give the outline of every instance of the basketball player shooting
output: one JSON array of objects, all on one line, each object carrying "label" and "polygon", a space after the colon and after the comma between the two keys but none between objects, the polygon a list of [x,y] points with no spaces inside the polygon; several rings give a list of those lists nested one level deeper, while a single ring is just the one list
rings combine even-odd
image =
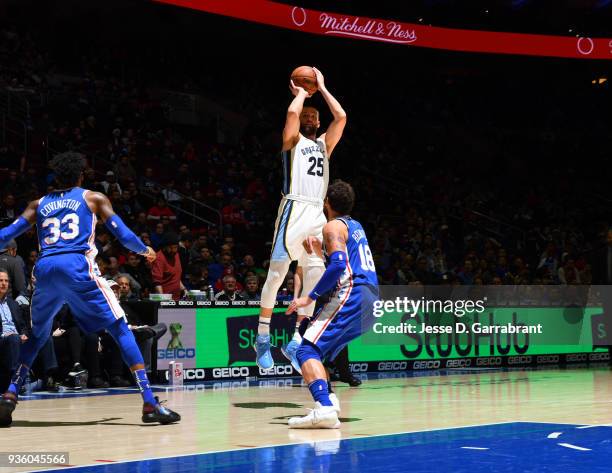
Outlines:
[{"label": "basketball player shooting", "polygon": [[[341,138],[347,120],[345,112],[340,104],[326,88],[323,75],[317,68],[312,68],[317,86],[333,115],[333,119],[326,132],[317,137],[320,124],[318,110],[310,106],[304,106],[304,100],[316,92],[316,88],[307,90],[290,80],[290,90],[295,97],[289,106],[282,135],[282,161],[284,176],[282,195],[275,227],[275,231],[268,275],[262,291],[258,331],[255,347],[257,365],[263,369],[270,369],[275,365],[270,350],[270,322],[277,294],[292,261],[296,260],[303,269],[303,294],[309,294],[325,270],[323,258],[314,253],[308,254],[303,246],[304,239],[314,235],[322,242],[322,230],[326,222],[323,210],[323,200],[326,195],[329,178],[329,158]],[[297,328],[305,316],[312,316],[314,305],[299,310],[294,338],[281,350],[299,372],[300,366],[295,356],[302,340]]]}]

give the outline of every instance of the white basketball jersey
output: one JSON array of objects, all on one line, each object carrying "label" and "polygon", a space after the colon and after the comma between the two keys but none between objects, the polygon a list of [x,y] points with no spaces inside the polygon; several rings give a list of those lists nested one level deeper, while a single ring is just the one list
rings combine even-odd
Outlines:
[{"label": "white basketball jersey", "polygon": [[304,197],[308,199],[324,199],[327,191],[329,176],[329,164],[324,140],[318,138],[314,141],[300,134],[297,144],[290,150],[283,152],[283,163],[284,179],[282,192],[284,196]]}]

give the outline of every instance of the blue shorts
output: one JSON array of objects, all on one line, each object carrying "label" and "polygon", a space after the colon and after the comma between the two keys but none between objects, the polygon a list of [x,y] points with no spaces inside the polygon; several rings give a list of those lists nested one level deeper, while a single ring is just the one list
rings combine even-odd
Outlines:
[{"label": "blue shorts", "polygon": [[95,261],[91,258],[79,253],[66,253],[40,258],[36,263],[34,270],[35,288],[31,303],[32,325],[33,336],[48,338],[54,317],[59,311],[64,303],[68,305],[81,329],[87,333],[98,332],[108,327],[118,319],[125,318],[125,314],[111,288],[108,281],[101,277]]},{"label": "blue shorts", "polygon": [[338,353],[350,342],[371,328],[374,324],[373,307],[374,301],[379,298],[378,287],[358,285],[340,289],[333,294],[329,302],[324,305],[317,311],[308,325],[303,337],[318,347],[321,352],[321,357],[330,361],[334,360]]}]

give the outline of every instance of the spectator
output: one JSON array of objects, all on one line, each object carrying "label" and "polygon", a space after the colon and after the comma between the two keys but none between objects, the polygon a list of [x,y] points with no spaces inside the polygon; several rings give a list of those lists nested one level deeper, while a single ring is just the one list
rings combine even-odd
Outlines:
[{"label": "spectator", "polygon": [[112,247],[111,236],[107,229],[102,226],[98,226],[96,229],[95,244],[98,255],[103,255],[110,251]]},{"label": "spectator", "polygon": [[261,292],[259,289],[259,281],[258,277],[254,276],[250,276],[245,279],[245,289],[241,295],[244,300],[261,300]]},{"label": "spectator", "polygon": [[240,293],[236,289],[236,278],[231,275],[226,275],[223,279],[223,290],[215,295],[215,301],[229,301],[244,300]]},{"label": "spectator", "polygon": [[186,290],[182,282],[182,269],[179,255],[178,254],[178,236],[173,233],[168,233],[164,235],[162,243],[162,249],[157,252],[157,258],[152,265],[152,275],[155,292],[162,294],[171,294],[174,300],[179,300]]},{"label": "spectator", "polygon": [[130,279],[127,275],[120,275],[113,280],[118,284],[119,290],[119,299],[121,302],[138,300],[137,296],[132,290]]},{"label": "spectator", "polygon": [[132,165],[130,161],[130,156],[123,154],[120,158],[114,169],[114,174],[116,178],[123,186],[127,185],[129,181],[135,180],[137,177],[136,171]]},{"label": "spectator", "polygon": [[9,292],[9,274],[4,270],[0,270],[0,323],[1,327],[0,344],[0,364],[5,372],[0,377],[0,387],[2,391],[7,387],[11,374],[17,367],[19,356],[19,352],[21,343],[27,340],[27,327],[23,316],[22,307],[14,301]]},{"label": "spectator", "polygon": [[25,293],[26,289],[25,270],[25,265],[21,257],[17,257],[17,243],[12,239],[3,250],[0,250],[0,269],[5,271],[9,275],[10,293],[13,298],[17,298]]},{"label": "spectator", "polygon": [[179,238],[179,254],[181,261],[182,267],[187,268],[189,264],[190,258],[190,251],[192,244],[193,238],[191,232],[181,232]]},{"label": "spectator", "polygon": [[128,254],[126,262],[121,269],[121,272],[127,274],[137,282],[141,289],[141,297],[147,296],[153,288],[153,284],[151,276],[151,271],[146,267],[142,257],[132,252]]},{"label": "spectator", "polygon": [[121,194],[122,190],[120,186],[117,182],[115,174],[113,171],[109,170],[106,174],[106,177],[105,181],[102,181],[101,184],[105,194],[108,195],[114,190],[116,190]]},{"label": "spectator", "polygon": [[9,221],[11,222],[19,216],[20,212],[16,209],[16,205],[15,198],[13,194],[6,194],[2,202],[2,206],[0,209],[0,221]]},{"label": "spectator", "polygon": [[169,204],[174,205],[179,205],[182,199],[181,195],[174,188],[175,184],[175,180],[170,180],[166,185],[166,189],[162,190],[162,194],[165,199]]},{"label": "spectator", "polygon": [[167,200],[163,197],[159,197],[156,205],[150,208],[147,214],[147,219],[151,221],[159,221],[162,216],[168,217],[170,220],[175,221],[176,217],[175,213],[167,205]]}]

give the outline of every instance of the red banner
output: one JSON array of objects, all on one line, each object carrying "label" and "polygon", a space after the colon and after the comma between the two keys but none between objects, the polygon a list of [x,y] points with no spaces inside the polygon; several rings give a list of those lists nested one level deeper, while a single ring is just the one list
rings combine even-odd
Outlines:
[{"label": "red banner", "polygon": [[155,1],[240,19],[309,33],[422,47],[458,51],[589,59],[612,59],[612,38],[598,38],[528,34],[458,29],[435,27],[389,20],[376,19],[307,9],[266,0],[153,0]]}]

